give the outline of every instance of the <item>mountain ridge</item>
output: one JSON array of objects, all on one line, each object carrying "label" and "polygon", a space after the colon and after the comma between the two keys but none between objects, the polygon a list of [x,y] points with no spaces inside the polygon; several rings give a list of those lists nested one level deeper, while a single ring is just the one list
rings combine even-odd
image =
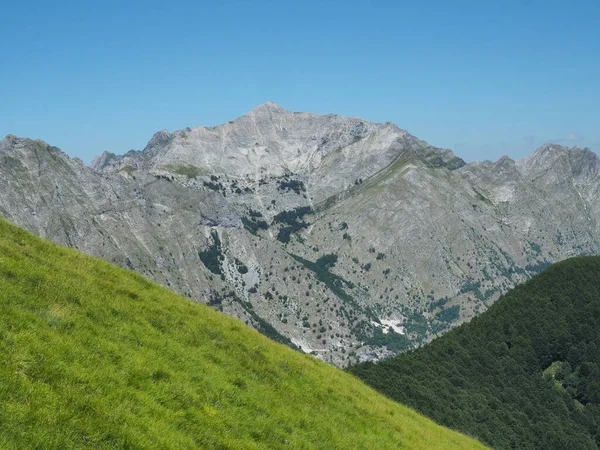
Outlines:
[{"label": "mountain ridge", "polygon": [[421,344],[485,310],[498,296],[553,262],[575,255],[600,253],[600,183],[597,156],[588,150],[548,145],[524,159],[466,163],[448,150],[438,149],[388,123],[375,124],[356,118],[285,111],[278,121],[280,108],[267,104],[235,120],[195,135],[193,129],[156,133],[143,151],[100,155],[90,167],[39,141],[11,138],[0,141],[0,215],[44,237],[134,270],[180,293],[245,321],[341,367],[358,359],[376,359]]}]

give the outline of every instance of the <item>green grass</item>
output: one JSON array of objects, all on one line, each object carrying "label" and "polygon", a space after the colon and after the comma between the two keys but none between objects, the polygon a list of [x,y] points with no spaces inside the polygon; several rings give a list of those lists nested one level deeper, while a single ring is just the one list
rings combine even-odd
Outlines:
[{"label": "green grass", "polygon": [[191,302],[135,274],[73,251],[50,244],[0,220],[0,448],[129,448],[265,448],[414,448],[419,449],[484,448],[480,443],[431,422],[410,409],[386,399],[350,375],[268,340],[238,321]]},{"label": "green grass", "polygon": [[350,186],[347,190],[329,197],[315,206],[315,212],[320,213],[327,210],[345,199],[355,196],[359,193],[364,193],[368,191],[370,194],[369,199],[375,193],[379,193],[386,187],[383,182],[405,166],[413,160],[412,156],[401,155],[394,160],[390,164],[368,178],[361,184]]},{"label": "green grass", "polygon": [[190,179],[196,177],[201,174],[201,170],[195,166],[189,165],[178,165],[176,166],[168,166],[167,169],[174,173],[185,176]]}]

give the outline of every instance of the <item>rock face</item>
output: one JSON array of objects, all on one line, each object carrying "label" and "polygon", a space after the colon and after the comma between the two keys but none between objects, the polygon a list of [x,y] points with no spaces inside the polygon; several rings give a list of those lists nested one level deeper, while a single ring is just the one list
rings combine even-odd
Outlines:
[{"label": "rock face", "polygon": [[588,149],[546,145],[519,162],[508,158],[467,164],[448,150],[434,148],[390,123],[374,124],[355,118],[290,112],[270,102],[231,122],[217,127],[157,132],[143,151],[131,151],[121,157],[108,152],[94,159],[90,168],[43,142],[9,136],[0,142],[0,215],[44,237],[136,271],[184,295],[239,318],[268,335],[340,366],[359,360],[377,359],[425,341],[486,309],[503,292],[554,262],[574,255],[599,254],[600,182],[598,157]]}]

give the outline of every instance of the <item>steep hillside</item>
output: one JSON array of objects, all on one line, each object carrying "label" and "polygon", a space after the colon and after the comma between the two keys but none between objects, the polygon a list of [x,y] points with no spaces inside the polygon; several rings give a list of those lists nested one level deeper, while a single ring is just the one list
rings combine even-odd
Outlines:
[{"label": "steep hillside", "polygon": [[579,257],[555,264],[525,284],[516,288],[499,300],[485,313],[419,349],[375,364],[368,363],[352,367],[350,371],[389,397],[413,407],[442,424],[475,436],[497,449],[597,449],[600,445],[600,257]]},{"label": "steep hillside", "polygon": [[350,375],[266,339],[237,321],[184,299],[134,273],[44,241],[0,220],[0,405],[0,448],[237,448],[484,448],[481,444],[438,425],[374,392]]},{"label": "steep hillside", "polygon": [[390,123],[375,124],[353,117],[292,112],[269,102],[239,118],[220,126],[157,132],[143,151],[131,151],[121,156],[105,152],[89,167],[43,142],[9,136],[0,142],[0,216],[47,239],[133,270],[185,296],[240,319],[278,341],[289,343],[338,366],[382,357],[425,342],[488,308],[501,294],[552,263],[572,256],[600,253],[600,162],[595,154],[585,149],[546,145],[524,159],[466,163],[447,150],[435,148]]}]

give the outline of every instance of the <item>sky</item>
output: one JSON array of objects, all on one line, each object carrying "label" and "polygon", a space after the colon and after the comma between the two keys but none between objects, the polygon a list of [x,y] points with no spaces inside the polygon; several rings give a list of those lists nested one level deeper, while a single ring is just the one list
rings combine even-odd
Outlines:
[{"label": "sky", "polygon": [[289,110],[357,116],[375,122],[391,122],[435,146],[449,148],[466,160],[496,159],[505,154],[519,159],[546,142],[587,147],[600,153],[600,0],[387,1],[179,1],[22,1],[4,3],[0,28],[0,139],[8,134],[41,139],[86,162],[104,150],[119,153],[142,148],[157,130],[217,125],[239,117],[265,101],[274,101]]}]

